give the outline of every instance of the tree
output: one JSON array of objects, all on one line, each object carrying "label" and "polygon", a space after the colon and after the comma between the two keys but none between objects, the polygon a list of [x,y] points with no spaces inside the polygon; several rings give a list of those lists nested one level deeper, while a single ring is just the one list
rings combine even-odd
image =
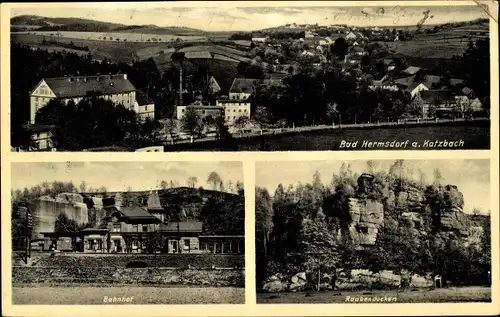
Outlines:
[{"label": "tree", "polygon": [[348,53],[349,45],[347,42],[344,38],[340,37],[341,38],[336,39],[334,43],[331,47],[330,52],[332,56],[339,60],[343,60],[345,56]]},{"label": "tree", "polygon": [[267,190],[266,189],[257,187],[256,189],[255,208],[255,220],[256,250],[256,262],[257,260],[256,271],[257,279],[258,283],[262,282],[266,276],[266,264],[269,260],[269,255],[268,250],[271,234],[273,227],[272,216],[273,218],[272,205],[272,200]]},{"label": "tree", "polygon": [[196,177],[192,176],[190,177],[189,177],[187,182],[189,187],[191,188],[195,188],[198,181]]},{"label": "tree", "polygon": [[164,121],[164,130],[166,135],[168,136],[173,140],[175,135],[176,135],[178,129],[177,128],[177,123],[174,119],[170,118]]},{"label": "tree", "polygon": [[193,107],[186,107],[186,112],[184,116],[181,120],[181,124],[184,131],[188,132],[189,134],[193,136],[201,134],[203,127],[202,119],[201,118],[197,112]]},{"label": "tree", "polygon": [[260,106],[255,109],[254,118],[261,126],[264,126],[268,124],[270,120],[270,115],[266,107]]},{"label": "tree", "polygon": [[207,179],[207,183],[211,185],[213,190],[217,190],[218,187],[220,190],[220,184],[222,183],[222,179],[220,177],[216,172],[212,171],[209,175]]},{"label": "tree", "polygon": [[59,233],[77,232],[77,231],[81,230],[83,226],[79,224],[74,220],[73,219],[69,219],[67,215],[64,213],[60,213],[57,217],[55,221],[54,228],[54,232]]},{"label": "tree", "polygon": [[318,212],[316,218],[312,219],[305,218],[302,223],[302,227],[300,231],[300,240],[299,244],[303,260],[302,264],[307,273],[317,277],[317,290],[320,291],[321,279],[321,274],[328,271],[331,272],[335,272],[337,267],[339,267],[341,259],[337,248],[337,244],[336,240],[327,226],[325,216],[322,212]]},{"label": "tree", "polygon": [[85,181],[82,181],[80,185],[79,186],[79,190],[81,193],[85,193],[87,190],[87,185]]},{"label": "tree", "polygon": [[156,263],[156,255],[159,251],[163,249],[166,240],[162,233],[158,231],[154,231],[149,233],[146,237],[146,241],[145,241],[148,252],[153,253],[154,253],[154,267],[156,268],[157,264]]},{"label": "tree", "polygon": [[244,197],[244,184],[242,182],[238,181],[236,183],[236,189],[239,196]]},{"label": "tree", "polygon": [[163,190],[167,189],[169,185],[169,183],[167,181],[163,180],[162,180],[160,184],[160,188]]},{"label": "tree", "polygon": [[238,128],[239,129],[244,129],[248,124],[249,123],[249,119],[248,118],[244,116],[239,116],[234,122],[234,126]]}]

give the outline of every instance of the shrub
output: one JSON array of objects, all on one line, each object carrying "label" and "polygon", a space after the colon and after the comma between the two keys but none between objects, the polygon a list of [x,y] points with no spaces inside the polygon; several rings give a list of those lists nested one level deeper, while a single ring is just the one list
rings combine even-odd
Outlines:
[{"label": "shrub", "polygon": [[146,268],[148,267],[148,263],[141,261],[131,261],[126,264],[126,268]]}]

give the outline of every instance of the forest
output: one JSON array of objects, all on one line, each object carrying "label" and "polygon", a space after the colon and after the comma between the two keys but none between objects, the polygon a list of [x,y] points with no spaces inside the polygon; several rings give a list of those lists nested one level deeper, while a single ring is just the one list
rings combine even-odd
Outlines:
[{"label": "forest", "polygon": [[[467,243],[461,231],[444,228],[445,211],[452,205],[463,203],[463,198],[448,189],[453,185],[446,185],[438,168],[434,172],[434,179],[430,181],[425,173],[406,168],[403,160],[398,160],[387,170],[381,170],[374,161],[367,161],[366,173],[359,175],[354,173],[349,164],[343,164],[338,173],[333,174],[331,182],[325,185],[321,180],[318,171],[312,176],[312,183],[298,183],[287,188],[280,184],[272,194],[265,188],[256,188],[256,271],[258,288],[262,287],[267,278],[277,275],[291,276],[305,271],[312,288],[318,271],[332,274],[349,273],[351,269],[367,269],[375,273],[384,270],[391,270],[397,274],[404,271],[414,274],[439,274],[454,285],[479,285],[488,284],[488,273],[491,268],[491,244],[490,217],[477,210],[470,214],[463,214],[462,223],[465,231],[473,226],[482,227],[483,234],[479,240]],[[354,221],[348,211],[349,199],[353,197],[378,201],[383,207],[383,220],[373,245],[360,245],[345,237],[341,229]],[[390,194],[411,190],[422,194],[421,225],[402,216],[412,209],[410,203],[401,203]],[[373,181],[367,186],[357,182],[367,175],[372,175]]]}]

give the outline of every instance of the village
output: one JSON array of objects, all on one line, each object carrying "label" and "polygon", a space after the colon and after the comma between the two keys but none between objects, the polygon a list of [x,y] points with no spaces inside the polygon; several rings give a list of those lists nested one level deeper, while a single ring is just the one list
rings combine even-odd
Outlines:
[{"label": "village", "polygon": [[[282,133],[284,127],[299,127],[303,132],[318,125],[387,123],[418,119],[424,120],[459,119],[488,116],[488,100],[469,86],[470,80],[452,77],[450,71],[439,71],[433,66],[428,68],[415,65],[396,54],[391,43],[402,43],[421,33],[430,34],[437,32],[440,28],[413,31],[374,27],[361,29],[343,26],[322,27],[290,24],[276,31],[234,34],[229,38],[235,47],[246,47],[248,59],[238,61],[238,74],[231,79],[205,72],[200,80],[182,70],[186,64],[205,61],[215,57],[206,48],[187,43],[171,55],[173,66],[177,70],[176,87],[171,84],[163,89],[172,94],[174,102],[171,117],[164,117],[159,106],[147,92],[135,87],[129,75],[121,72],[95,75],[67,74],[63,77],[40,79],[30,92],[30,118],[26,125],[32,140],[31,150],[56,151],[58,147],[53,142],[56,126],[44,115],[37,121],[38,112],[52,100],[75,105],[89,96],[98,96],[135,113],[140,123],[153,122],[148,142],[134,149],[140,151],[162,151],[165,145],[177,143],[219,139],[269,133]],[[334,86],[345,86],[345,94],[359,92],[362,103],[365,98],[371,99],[370,105],[363,105],[337,97],[326,104],[313,102],[311,109],[301,109],[306,100],[299,100],[297,106],[288,102],[295,92],[291,86],[299,84],[300,77],[309,76],[324,94],[341,94],[330,91],[330,85],[319,80],[331,80]],[[294,29],[299,27],[307,29],[303,32],[288,32],[287,28]],[[287,115],[284,107],[289,107],[292,111]],[[377,105],[370,96],[375,93]],[[135,76],[149,76],[146,72]],[[474,49],[474,43],[470,41],[469,46]],[[85,149],[92,151],[96,146]]]}]

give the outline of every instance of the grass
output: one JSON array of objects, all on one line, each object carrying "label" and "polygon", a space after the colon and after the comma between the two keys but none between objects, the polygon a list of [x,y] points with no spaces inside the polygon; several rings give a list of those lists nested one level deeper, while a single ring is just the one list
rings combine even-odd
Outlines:
[{"label": "grass", "polygon": [[424,33],[416,35],[415,38],[409,41],[395,42],[388,43],[389,47],[395,49],[395,53],[416,57],[435,58],[450,58],[454,55],[461,55],[467,47],[469,40],[475,41],[478,39],[489,37],[489,23],[480,23],[482,24],[467,25],[458,27],[454,27],[446,30],[441,30],[436,33],[432,33],[428,34]]},{"label": "grass", "polygon": [[29,34],[12,34],[11,39],[12,43],[16,43],[46,49],[60,49],[68,51],[68,50],[54,44],[43,45],[41,44],[44,38],[48,41],[55,41],[66,44],[72,43],[78,46],[87,46],[95,59],[103,60],[104,58],[118,62],[129,63],[140,57],[136,54],[140,49],[159,47],[167,48],[166,43],[145,43],[141,42],[105,41],[101,41],[81,39],[59,38],[54,37]]},{"label": "grass", "polygon": [[245,292],[244,288],[224,287],[226,288],[190,287],[163,288],[127,286],[125,287],[64,287],[49,287],[43,286],[38,288],[17,287],[13,287],[12,292],[12,303],[19,305],[97,305],[106,304],[104,301],[105,296],[110,297],[134,297],[130,304],[240,304],[244,304]]},{"label": "grass", "polygon": [[178,39],[178,38],[184,41],[195,41],[206,40],[206,38],[202,36],[167,34],[151,34],[139,32],[87,32],[65,31],[31,31],[32,34],[46,36],[57,35],[62,38],[91,40],[110,41],[116,40],[117,38],[121,40],[126,39],[130,42],[144,42],[156,40],[157,41],[166,42]]},{"label": "grass", "polygon": [[446,288],[430,290],[421,290],[401,292],[391,291],[374,291],[367,295],[363,295],[363,292],[334,292],[330,291],[318,292],[275,293],[257,293],[257,303],[263,304],[280,303],[349,303],[349,298],[386,297],[390,298],[395,297],[398,299],[393,303],[434,303],[457,302],[491,302],[491,288],[487,287],[454,287],[450,288]]}]

